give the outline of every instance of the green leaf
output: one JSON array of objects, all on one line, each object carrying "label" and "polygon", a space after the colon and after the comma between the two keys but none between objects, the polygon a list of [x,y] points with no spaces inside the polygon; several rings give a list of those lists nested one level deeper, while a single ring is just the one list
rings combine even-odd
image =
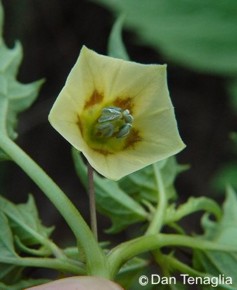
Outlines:
[{"label": "green leaf", "polygon": [[236,78],[230,82],[228,86],[228,89],[230,97],[231,108],[237,112],[237,78]]},{"label": "green leaf", "polygon": [[[228,162],[221,167],[216,173],[212,181],[212,185],[217,191],[222,192],[224,191],[227,185],[231,185],[236,191],[237,189],[237,163],[235,158],[232,158],[233,160]],[[234,157],[237,155],[237,133],[235,132],[231,132],[230,135],[230,141],[231,141],[230,145],[230,149]],[[236,93],[236,97],[237,99],[237,95]]]},{"label": "green leaf", "polygon": [[[99,211],[110,218],[112,222],[112,227],[108,230],[111,234],[117,232],[127,227],[127,226],[140,221],[145,221],[147,218],[147,214],[141,205],[124,192],[119,186],[117,182],[110,180],[104,178],[95,173],[94,176],[94,181],[96,196],[96,201]],[[73,150],[73,158],[77,174],[85,187],[87,187],[87,170],[85,165],[78,151]]]},{"label": "green leaf", "polygon": [[10,274],[12,278],[12,270],[13,272],[16,266],[14,265],[7,264],[1,263],[0,264],[0,278],[2,282],[4,278]]},{"label": "green leaf", "polygon": [[[2,35],[3,29],[3,20],[4,18],[3,13],[3,9],[1,1],[0,4],[0,35]],[[0,38],[0,42],[1,44],[1,40]]]},{"label": "green leaf", "polygon": [[237,24],[236,12],[237,6],[236,0],[216,1],[214,6],[212,0],[186,1],[188,0],[151,0],[147,1],[139,0],[119,0],[115,1],[107,0],[94,0],[95,2],[103,4],[118,14],[123,13],[126,15],[125,23],[128,27],[133,29],[143,42],[158,48],[163,54],[184,65],[200,70],[233,75],[237,73],[237,40],[236,36]]},{"label": "green leaf", "polygon": [[7,155],[0,149],[0,161],[12,160],[11,159],[8,155]]},{"label": "green leaf", "polygon": [[214,186],[214,188],[220,191],[224,190],[227,185],[231,185],[233,188],[237,189],[237,163],[228,163],[222,167],[216,174],[213,181],[212,182]]},{"label": "green leaf", "polygon": [[124,16],[120,16],[116,21],[113,27],[109,37],[108,48],[108,55],[113,57],[122,59],[127,60],[129,60],[129,57],[125,47],[122,40],[122,28],[124,20]]},{"label": "green leaf", "polygon": [[15,236],[15,243],[16,247],[18,250],[18,252],[24,252],[22,253],[27,254],[35,256],[44,256],[42,257],[50,256],[52,253],[49,249],[44,246],[42,246],[38,248],[33,248],[26,245],[22,242],[21,241],[18,237],[19,236]]},{"label": "green leaf", "polygon": [[194,260],[194,265],[199,268],[214,276],[218,276],[219,274],[223,274],[227,277],[230,276],[233,280],[233,288],[231,289],[236,289],[237,285],[237,270],[236,266],[237,262],[237,249],[236,245],[237,235],[237,197],[235,192],[229,187],[227,191],[227,196],[225,202],[223,206],[223,216],[219,222],[215,222],[209,219],[207,215],[204,216],[202,225],[204,229],[205,233],[201,238],[207,240],[209,240],[221,245],[226,245],[236,247],[236,252],[202,251],[195,251]]},{"label": "green leaf", "polygon": [[0,281],[5,283],[8,284],[8,283],[11,284],[18,282],[22,277],[23,267],[17,266],[13,264],[15,263],[10,264],[0,263]]},{"label": "green leaf", "polygon": [[0,4],[1,9],[0,16],[0,59],[0,134],[7,135],[14,140],[18,136],[15,130],[18,120],[18,114],[29,108],[36,98],[39,90],[43,82],[42,80],[28,84],[22,84],[16,80],[16,76],[18,72],[19,66],[22,60],[22,50],[21,46],[18,41],[13,49],[8,49],[4,43],[2,36],[3,14],[1,3]]},{"label": "green leaf", "polygon": [[29,279],[27,280],[22,280],[14,284],[5,284],[0,282],[0,289],[3,290],[20,290],[35,286],[40,285],[51,281],[47,279]]},{"label": "green leaf", "polygon": [[195,212],[199,211],[203,211],[214,214],[217,220],[221,219],[222,213],[222,212],[218,204],[213,200],[209,198],[205,197],[200,197],[196,198],[194,197],[190,197],[187,202],[181,205],[176,209],[174,204],[167,208],[165,222],[167,224],[175,222],[180,220],[184,217]]},{"label": "green leaf", "polygon": [[116,277],[116,281],[125,289],[131,289],[132,285],[136,285],[136,289],[138,289],[138,279],[140,275],[144,274],[145,269],[148,267],[149,262],[143,259],[137,257],[130,260],[126,263],[123,266]]},{"label": "green leaf", "polygon": [[13,241],[13,237],[12,232],[9,225],[8,221],[5,215],[1,212],[0,213],[0,249],[1,257],[15,257],[17,256],[15,252]]},{"label": "green leaf", "polygon": [[48,238],[52,232],[53,228],[52,227],[48,228],[43,226],[39,218],[37,210],[33,197],[30,195],[27,203],[23,204],[16,205],[1,196],[0,197],[0,211],[5,213],[9,220],[13,233],[18,237],[20,241],[26,245],[36,245],[41,243],[41,239]]},{"label": "green leaf", "polygon": [[10,226],[6,217],[1,211],[0,213],[0,264],[0,280],[2,281],[6,281],[10,280],[7,278],[11,277],[11,281],[17,277],[16,272],[17,270],[17,272],[22,268],[13,265],[11,264],[6,264],[4,263],[5,259],[7,260],[10,258],[17,259],[18,257],[15,251],[12,232]]},{"label": "green leaf", "polygon": [[[154,176],[153,166],[148,166],[144,168],[127,176],[120,181],[119,182],[119,186],[137,201],[142,202],[143,200],[156,203],[157,201],[157,187],[156,182]],[[176,196],[176,192],[174,186],[174,182],[178,174],[187,168],[187,166],[179,165],[176,161],[175,157],[171,157],[157,163],[160,169],[161,173],[168,199],[172,199]]]}]

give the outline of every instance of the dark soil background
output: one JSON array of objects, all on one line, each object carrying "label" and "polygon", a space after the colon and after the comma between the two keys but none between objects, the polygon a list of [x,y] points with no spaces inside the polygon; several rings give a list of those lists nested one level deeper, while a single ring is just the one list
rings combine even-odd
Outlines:
[{"label": "dark soil background", "polygon": [[[26,83],[43,78],[46,80],[38,99],[29,111],[25,112],[20,118],[18,144],[41,165],[68,195],[79,208],[84,217],[88,220],[88,201],[86,193],[75,174],[71,157],[69,144],[50,126],[47,120],[47,115],[80,51],[83,44],[100,53],[106,54],[108,36],[114,20],[113,16],[105,9],[89,1],[77,0],[52,0],[48,1],[36,0],[2,0],[5,11],[5,25],[4,34],[5,40],[9,47],[13,47],[15,40],[20,40],[24,50],[24,57],[20,70],[18,78],[21,82]],[[171,95],[175,108],[181,135],[188,147],[177,156],[179,162],[191,165],[191,169],[180,176],[177,181],[177,187],[180,194],[180,202],[184,201],[190,196],[208,195],[213,197],[216,193],[212,190],[210,183],[217,170],[226,160],[230,159],[228,135],[233,128],[233,113],[229,107],[227,93],[225,89],[225,80],[215,75],[198,73],[179,66],[174,62],[148,47],[138,45],[136,41],[136,32],[125,30],[124,37],[131,59],[144,63],[168,63],[168,78]],[[61,217],[53,206],[34,184],[13,164],[5,162],[2,180],[2,193],[14,202],[25,202],[28,193],[33,193],[36,200],[42,220],[47,225],[57,224],[57,228],[53,237],[59,244],[64,245],[70,243],[72,236]],[[196,219],[189,219],[185,226],[191,231],[199,229]],[[109,226],[109,221],[100,215],[99,228],[105,228]],[[114,241],[119,241],[124,238],[125,234],[113,236]],[[101,239],[106,239],[106,235],[101,234]]]}]

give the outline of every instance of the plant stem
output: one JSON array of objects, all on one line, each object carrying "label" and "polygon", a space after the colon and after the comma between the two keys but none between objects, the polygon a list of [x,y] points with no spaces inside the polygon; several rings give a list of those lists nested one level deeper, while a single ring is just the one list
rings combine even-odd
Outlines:
[{"label": "plant stem", "polygon": [[76,208],[64,193],[46,173],[16,144],[6,136],[1,136],[0,141],[0,148],[14,160],[38,186],[50,200],[62,215],[73,232],[78,242],[85,254],[87,265],[88,274],[100,276],[107,278],[109,277],[109,273],[107,267],[106,268],[105,256],[102,251],[90,229]]},{"label": "plant stem", "polygon": [[154,234],[158,233],[161,229],[165,218],[165,213],[167,205],[167,201],[165,189],[162,176],[158,167],[157,164],[153,164],[153,166],[155,178],[157,189],[158,198],[157,201],[157,207],[151,222],[146,232],[146,235]]},{"label": "plant stem", "polygon": [[133,257],[146,252],[160,249],[160,248],[165,246],[186,247],[203,250],[229,251],[233,251],[237,252],[237,248],[232,247],[225,245],[219,245],[213,242],[203,240],[196,238],[181,235],[173,234],[157,234],[155,235],[148,235],[137,238],[121,244],[116,247],[109,253],[108,258],[108,262],[112,275],[115,275],[121,266],[126,262]]},{"label": "plant stem", "polygon": [[73,274],[80,275],[78,274],[82,275],[86,274],[85,269],[81,268],[77,265],[75,265],[71,263],[66,260],[63,260],[51,258],[31,258],[13,257],[15,258],[9,257],[0,257],[0,262],[2,263],[15,265],[27,267],[36,267],[52,269],[64,272],[69,272]]},{"label": "plant stem", "polygon": [[91,228],[96,240],[98,240],[97,225],[96,207],[95,194],[94,183],[93,174],[94,170],[88,161],[88,186],[89,202],[90,212]]}]

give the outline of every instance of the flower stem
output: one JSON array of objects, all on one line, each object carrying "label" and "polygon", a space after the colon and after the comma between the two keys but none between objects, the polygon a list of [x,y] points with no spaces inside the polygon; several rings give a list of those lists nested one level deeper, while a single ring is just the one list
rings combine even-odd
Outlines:
[{"label": "flower stem", "polygon": [[90,212],[91,228],[96,240],[98,240],[97,225],[96,207],[95,196],[94,182],[93,175],[94,170],[88,161],[88,188],[89,200]]},{"label": "flower stem", "polygon": [[158,167],[157,164],[153,164],[155,179],[157,188],[158,198],[157,202],[158,204],[155,212],[151,222],[146,232],[146,235],[154,234],[158,233],[161,229],[164,221],[166,208],[167,206],[167,201],[165,189],[162,176]]},{"label": "flower stem", "polygon": [[38,186],[50,200],[62,215],[73,232],[77,240],[79,246],[85,253],[88,274],[100,276],[107,278],[109,277],[109,272],[106,266],[105,256],[87,224],[79,212],[65,194],[43,170],[39,165],[32,160],[21,148],[6,136],[1,136],[0,141],[0,148],[16,162],[22,169]]}]

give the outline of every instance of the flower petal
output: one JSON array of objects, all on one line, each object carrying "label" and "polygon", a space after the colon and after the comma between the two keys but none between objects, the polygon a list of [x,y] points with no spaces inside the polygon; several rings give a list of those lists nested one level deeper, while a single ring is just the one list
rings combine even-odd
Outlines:
[{"label": "flower petal", "polygon": [[80,128],[78,122],[78,116],[77,109],[75,105],[75,100],[71,98],[69,94],[64,91],[57,99],[53,107],[50,112],[49,117],[49,121],[56,130],[78,150],[81,151],[86,145],[81,135]]}]

